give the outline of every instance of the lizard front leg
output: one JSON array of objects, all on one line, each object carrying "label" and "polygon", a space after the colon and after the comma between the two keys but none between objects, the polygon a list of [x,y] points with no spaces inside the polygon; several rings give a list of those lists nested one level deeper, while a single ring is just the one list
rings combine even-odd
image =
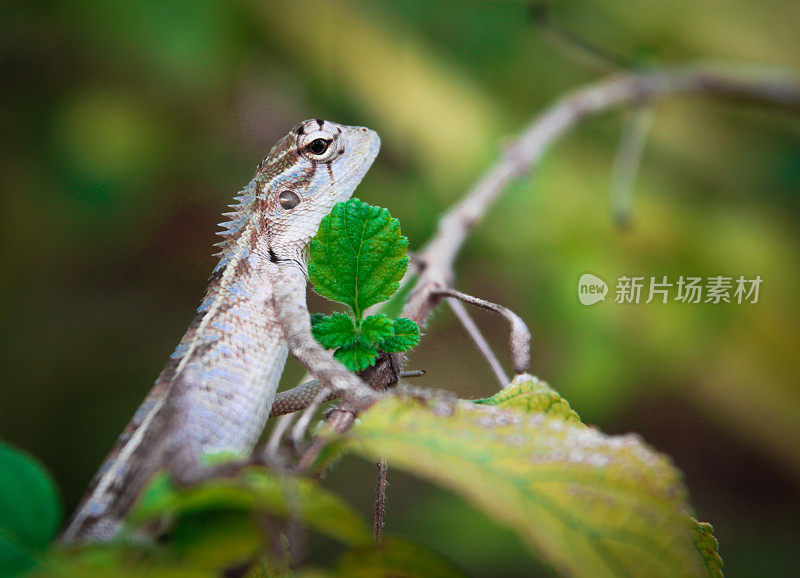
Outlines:
[{"label": "lizard front leg", "polygon": [[336,395],[342,397],[357,410],[365,409],[378,399],[379,395],[365,384],[359,377],[352,373],[333,357],[331,353],[322,347],[312,336],[310,318],[306,302],[306,275],[294,262],[272,263],[274,274],[273,296],[275,311],[291,354],[311,373],[323,383],[331,387]]}]

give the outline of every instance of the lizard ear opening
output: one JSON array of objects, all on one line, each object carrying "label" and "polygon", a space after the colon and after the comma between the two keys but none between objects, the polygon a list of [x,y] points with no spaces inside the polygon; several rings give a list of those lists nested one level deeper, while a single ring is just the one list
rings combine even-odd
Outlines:
[{"label": "lizard ear opening", "polygon": [[294,208],[299,204],[301,200],[299,196],[295,193],[291,191],[285,190],[278,195],[278,199],[280,204],[282,208],[286,210],[290,210]]}]

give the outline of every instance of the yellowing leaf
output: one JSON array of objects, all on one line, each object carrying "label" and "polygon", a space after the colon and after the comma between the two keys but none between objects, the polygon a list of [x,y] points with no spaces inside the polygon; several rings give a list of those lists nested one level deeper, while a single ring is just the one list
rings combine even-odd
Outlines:
[{"label": "yellowing leaf", "polygon": [[494,518],[516,530],[533,551],[562,574],[595,578],[626,576],[713,576],[698,546],[713,550],[707,534],[688,514],[684,486],[669,459],[648,447],[636,435],[608,436],[577,421],[575,413],[551,390],[529,376],[522,376],[503,392],[506,400],[483,403],[431,401],[423,404],[417,399],[388,397],[363,414],[341,443],[349,450],[371,459],[386,458],[390,466],[425,477],[460,494]]},{"label": "yellowing leaf", "polygon": [[501,405],[506,409],[519,409],[529,413],[541,412],[549,416],[560,418],[568,422],[580,423],[580,418],[572,409],[569,403],[543,381],[531,376],[515,379],[510,386],[505,388],[490,398],[474,400],[475,404],[494,405]]},{"label": "yellowing leaf", "polygon": [[709,576],[716,578],[723,578],[722,568],[724,563],[718,553],[718,542],[713,533],[713,526],[708,523],[699,522],[695,519],[691,517],[691,523],[695,536],[695,544],[706,566]]}]

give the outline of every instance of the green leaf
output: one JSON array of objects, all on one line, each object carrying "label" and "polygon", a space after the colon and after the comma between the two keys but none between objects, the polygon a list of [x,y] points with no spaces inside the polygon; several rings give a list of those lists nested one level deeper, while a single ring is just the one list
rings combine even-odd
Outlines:
[{"label": "green leaf", "polygon": [[334,356],[337,359],[351,371],[357,372],[373,365],[379,354],[378,350],[371,345],[359,339],[350,346],[339,348],[335,351]]},{"label": "green leaf", "polygon": [[[264,549],[264,535],[260,520],[264,513],[272,511],[269,505],[262,504],[246,482],[240,482],[240,488],[230,488],[237,480],[225,478],[226,489],[216,492],[204,485],[186,489],[177,489],[163,470],[152,479],[137,502],[119,539],[107,544],[57,549],[49,561],[63,570],[65,575],[139,577],[147,576],[170,577],[209,577],[221,575],[223,571],[242,562],[255,559]],[[137,532],[140,525],[162,519],[170,519],[169,542],[156,546],[143,542]],[[219,463],[224,455],[218,454],[203,461]],[[186,496],[196,489],[203,495]]]},{"label": "green leaf", "polygon": [[347,314],[341,313],[334,313],[330,315],[324,316],[312,325],[312,333],[315,339],[324,347],[329,349],[350,346],[355,342],[358,336],[355,327],[353,318]]},{"label": "green leaf", "polygon": [[52,578],[56,576],[90,578],[142,578],[147,577],[170,578],[213,578],[220,575],[220,566],[212,567],[202,564],[195,558],[171,556],[172,552],[165,549],[131,541],[117,541],[113,543],[54,549],[47,558],[47,564],[32,573],[27,574],[28,578]]},{"label": "green leaf", "polygon": [[393,335],[378,343],[378,347],[382,350],[391,353],[395,353],[408,350],[412,348],[418,344],[420,337],[419,329],[416,323],[410,319],[401,317],[394,319],[393,326]]},{"label": "green leaf", "polygon": [[392,537],[383,539],[381,543],[356,547],[343,555],[337,567],[337,575],[350,578],[464,578],[466,574],[445,557],[424,547]]},{"label": "green leaf", "polygon": [[382,314],[367,316],[361,323],[360,328],[360,332],[364,340],[370,343],[377,343],[393,335],[393,321],[387,316]]},{"label": "green leaf", "polygon": [[[182,524],[181,518],[188,519],[211,512],[222,513],[245,512],[253,520],[252,514],[268,513],[284,518],[291,517],[304,523],[308,527],[351,546],[369,542],[371,535],[363,521],[339,498],[307,478],[280,476],[263,467],[252,466],[243,469],[235,478],[216,478],[188,488],[176,488],[165,475],[158,475],[145,489],[128,518],[134,525],[143,525],[167,517],[177,517],[176,525]],[[256,523],[245,531],[255,533],[253,539],[258,539],[261,534]],[[217,533],[229,531],[224,528],[211,529]],[[202,525],[193,523],[187,525],[197,528]]]},{"label": "green leaf", "polygon": [[309,276],[316,292],[325,297],[349,305],[358,320],[367,307],[387,299],[398,289],[400,281],[407,268],[408,259],[405,255],[408,240],[401,235],[399,222],[384,208],[371,206],[354,198],[335,205],[331,213],[323,219],[316,236],[310,243]]},{"label": "green leaf", "polygon": [[60,526],[62,513],[59,499],[55,484],[44,468],[26,453],[0,442],[0,576],[17,576],[33,566],[51,542]]},{"label": "green leaf", "polygon": [[529,376],[519,376],[503,393],[507,399],[493,404],[435,400],[426,405],[415,398],[386,397],[371,408],[344,437],[343,447],[372,460],[385,457],[391,467],[414,473],[457,492],[493,518],[515,530],[535,553],[562,574],[597,578],[623,576],[709,576],[708,555],[697,550],[715,550],[707,535],[692,525],[680,475],[667,458],[648,447],[635,435],[607,436],[574,420],[574,412],[553,398],[554,392]]}]

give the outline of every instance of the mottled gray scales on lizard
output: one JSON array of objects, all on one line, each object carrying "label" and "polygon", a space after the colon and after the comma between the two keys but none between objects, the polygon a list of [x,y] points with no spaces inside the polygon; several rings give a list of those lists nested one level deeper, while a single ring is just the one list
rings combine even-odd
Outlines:
[{"label": "mottled gray scales on lizard", "polygon": [[227,452],[244,458],[251,452],[267,420],[288,352],[335,390],[364,396],[365,385],[341,366],[330,367],[330,355],[312,340],[305,301],[307,248],[322,219],[337,202],[348,199],[378,154],[380,141],[376,133],[363,127],[349,127],[322,120],[309,120],[297,126],[274,146],[257,170],[255,177],[239,194],[223,227],[220,260],[212,275],[212,280],[195,318],[155,384],[100,469],[61,538],[62,542],[103,541],[113,538],[144,485],[158,469],[166,468],[179,481],[190,481],[204,468],[199,458],[205,453]]}]

